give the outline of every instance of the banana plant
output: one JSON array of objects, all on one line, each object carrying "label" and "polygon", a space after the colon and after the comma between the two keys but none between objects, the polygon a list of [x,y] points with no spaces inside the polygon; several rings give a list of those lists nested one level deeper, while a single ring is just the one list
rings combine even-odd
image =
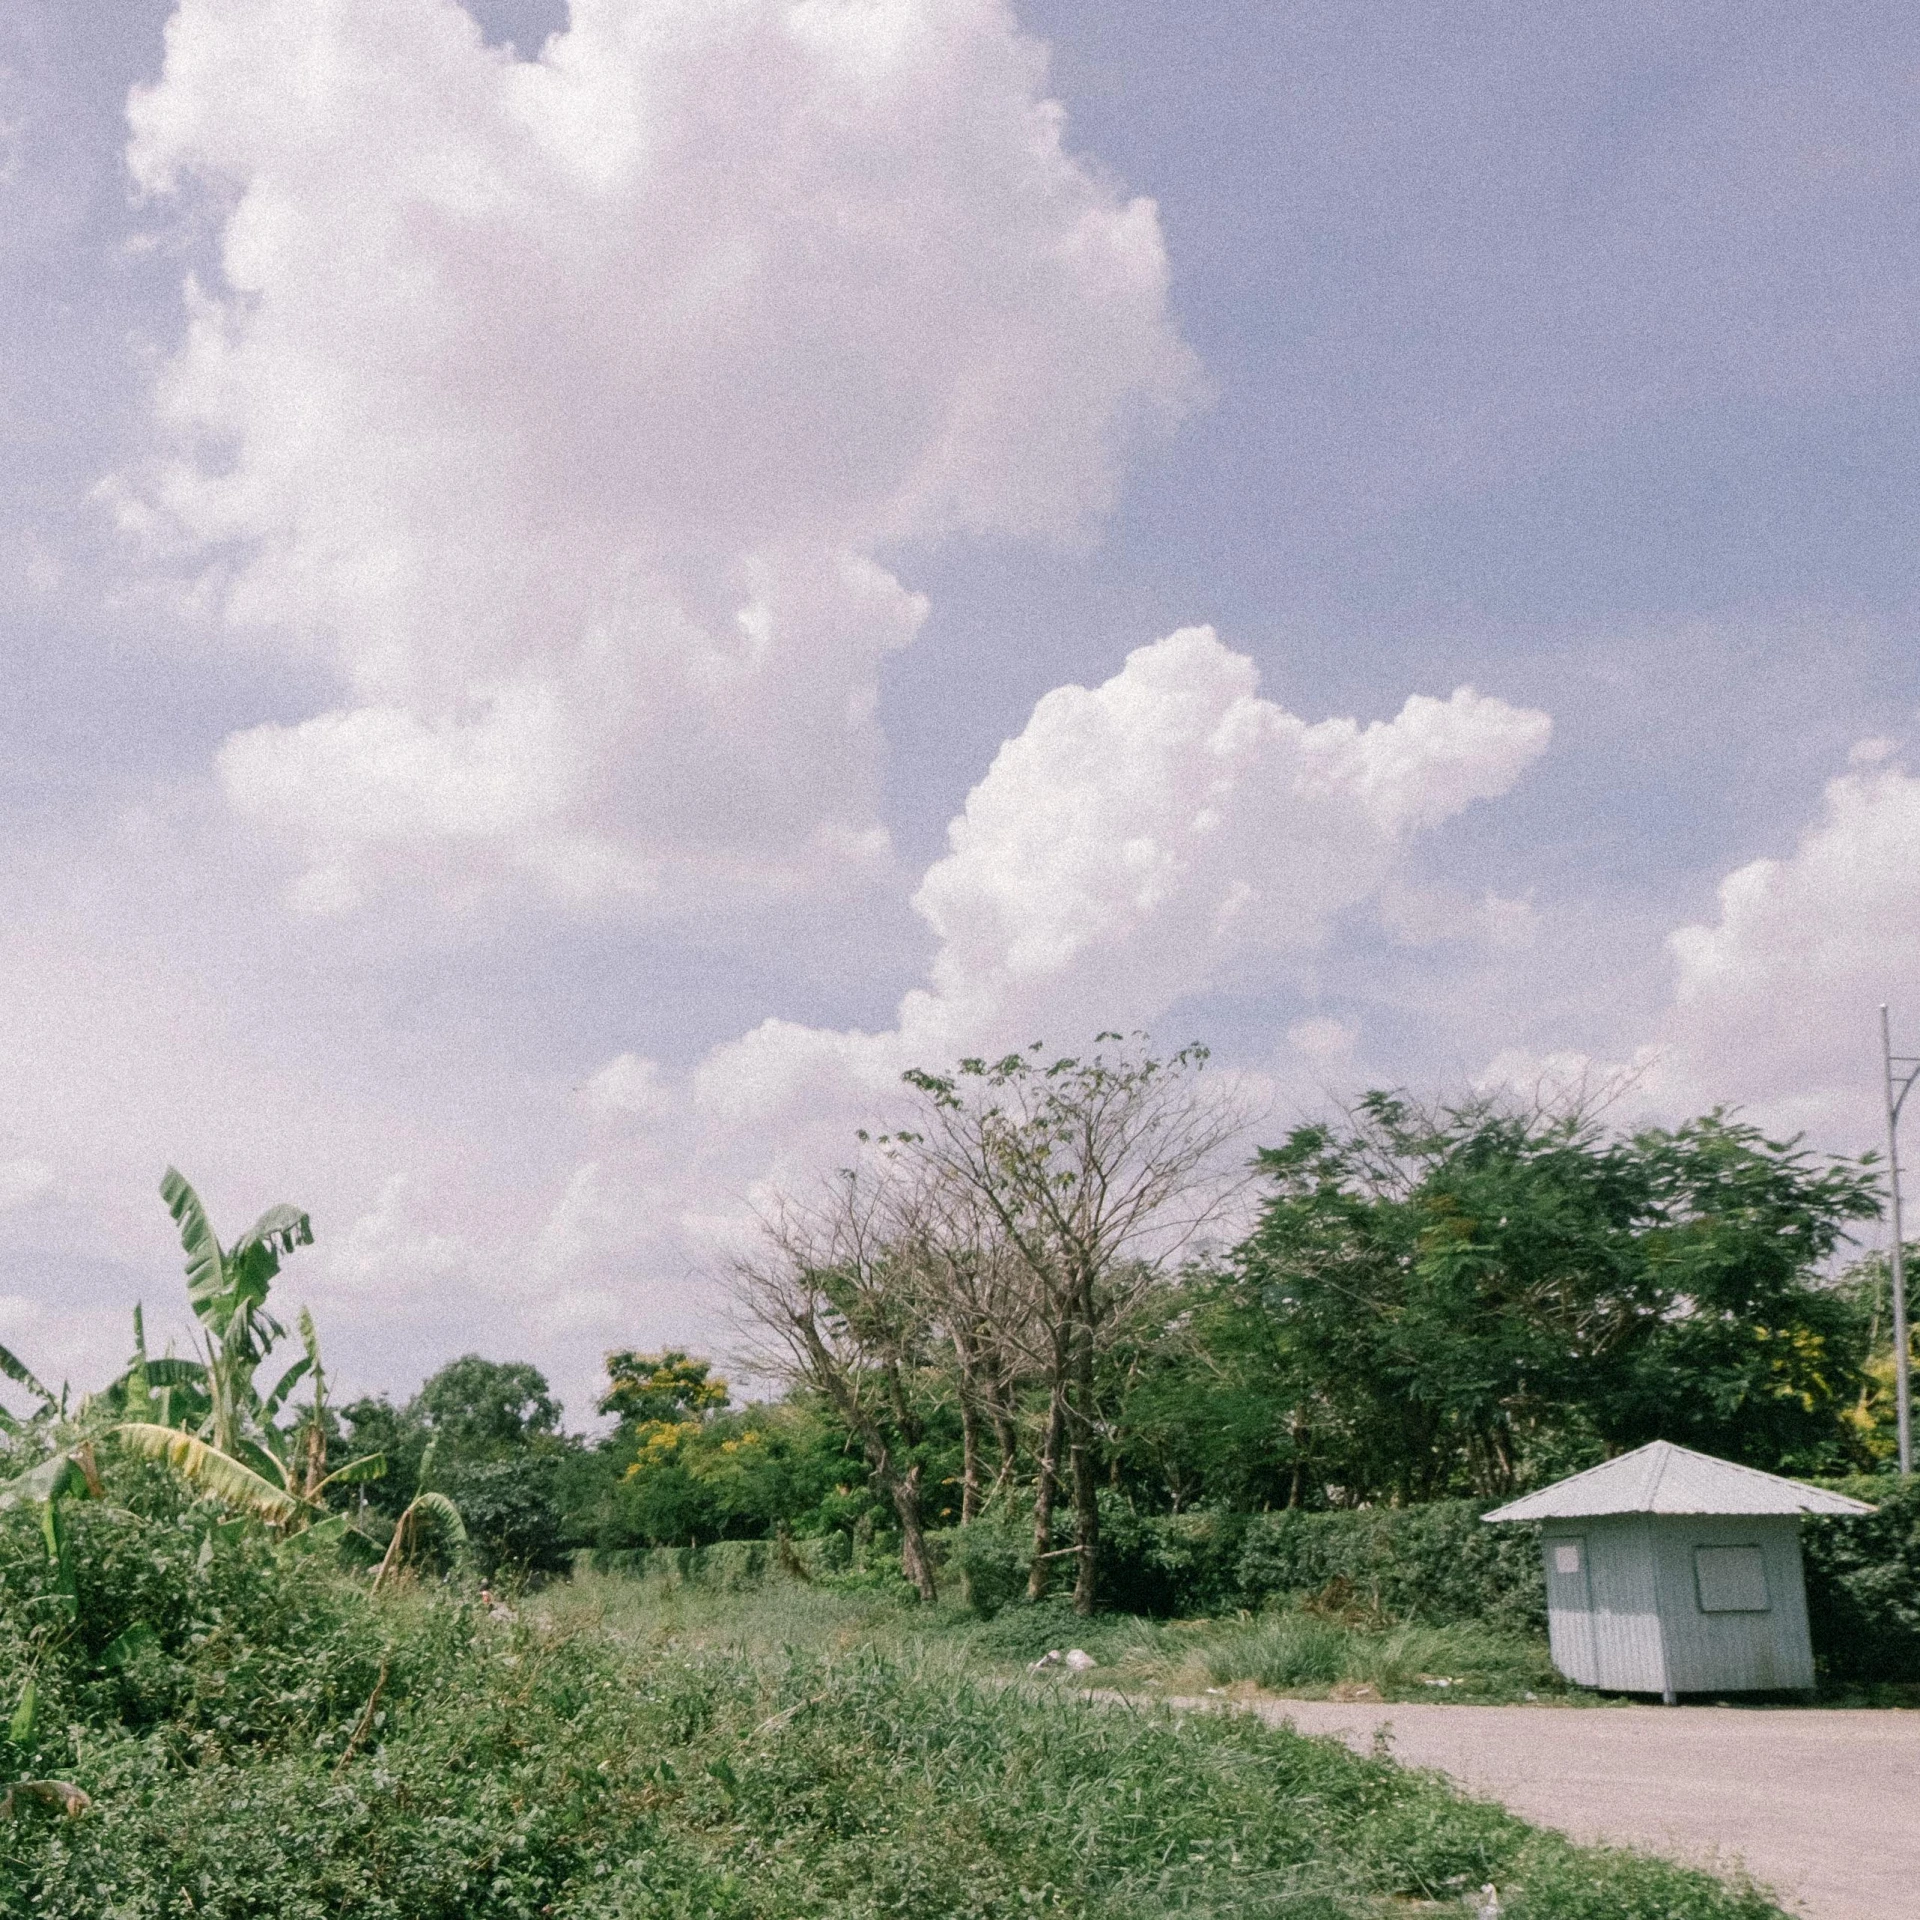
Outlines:
[{"label": "banana plant", "polygon": [[[199,1322],[205,1357],[200,1361],[153,1360],[146,1353],[143,1320],[136,1309],[134,1360],[114,1388],[125,1417],[113,1430],[122,1445],[160,1462],[190,1485],[280,1529],[297,1529],[325,1513],[325,1491],[378,1478],[386,1471],[384,1457],[370,1454],[328,1473],[326,1463],[324,1371],[312,1318],[304,1308],[297,1319],[303,1350],[263,1398],[254,1377],[286,1330],[265,1305],[283,1259],[313,1239],[308,1215],[290,1204],[272,1207],[231,1248],[221,1248],[197,1193],[176,1168],[167,1168],[160,1191],[178,1228],[187,1261],[188,1299]],[[305,1421],[284,1429],[277,1422],[295,1387],[310,1377],[313,1401]]]},{"label": "banana plant", "polygon": [[396,1520],[393,1533],[372,1583],[376,1593],[387,1579],[400,1573],[430,1537],[437,1537],[443,1546],[456,1551],[467,1544],[467,1532],[456,1504],[444,1494],[429,1490],[418,1493]]},{"label": "banana plant", "polygon": [[[220,1451],[234,1455],[248,1417],[260,1406],[253,1376],[286,1330],[266,1309],[267,1292],[285,1257],[313,1240],[308,1214],[285,1203],[271,1208],[230,1248],[222,1249],[195,1190],[174,1167],[167,1168],[159,1190],[177,1226],[185,1255],[189,1302],[199,1322],[205,1350],[205,1383],[209,1401],[210,1438]],[[305,1366],[297,1361],[288,1387]]]},{"label": "banana plant", "polygon": [[55,1589],[70,1616],[77,1610],[77,1585],[60,1503],[67,1497],[104,1498],[104,1490],[91,1437],[87,1435],[58,1448],[29,1469],[0,1484],[0,1513],[28,1503],[39,1506],[43,1538],[54,1573]]},{"label": "banana plant", "polygon": [[[17,1818],[20,1807],[32,1803],[50,1806],[72,1819],[91,1807],[90,1796],[70,1782],[48,1779],[21,1779],[13,1781],[0,1796],[0,1820]],[[22,1754],[32,1745],[37,1719],[37,1686],[30,1677],[5,1730],[8,1744]]]}]

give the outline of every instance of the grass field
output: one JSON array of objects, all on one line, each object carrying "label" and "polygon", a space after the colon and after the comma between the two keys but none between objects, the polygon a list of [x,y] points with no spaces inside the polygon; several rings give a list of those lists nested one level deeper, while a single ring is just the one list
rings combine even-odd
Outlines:
[{"label": "grass field", "polygon": [[[1661,1861],[1580,1849],[1419,1775],[1243,1719],[1105,1704],[1013,1677],[1058,1621],[1017,1611],[980,1624],[953,1613],[931,1622],[887,1596],[773,1584],[735,1594],[589,1578],[527,1598],[506,1618],[446,1593],[411,1592],[376,1603],[345,1581],[303,1574],[298,1601],[249,1644],[232,1621],[166,1655],[167,1672],[131,1670],[72,1689],[73,1715],[32,1757],[92,1794],[93,1808],[74,1821],[35,1811],[0,1828],[0,1913],[13,1920],[145,1920],[192,1913],[232,1920],[507,1920],[1008,1919],[1045,1912],[1097,1919],[1342,1920],[1471,1911],[1465,1896],[1491,1881],[1513,1920],[1760,1920],[1777,1912],[1761,1895]],[[1303,1654],[1271,1621],[1205,1633],[1102,1622],[1110,1673],[1199,1660],[1208,1672],[1330,1671],[1351,1656],[1328,1641]],[[1391,1658],[1411,1675],[1448,1649],[1408,1639]]]}]

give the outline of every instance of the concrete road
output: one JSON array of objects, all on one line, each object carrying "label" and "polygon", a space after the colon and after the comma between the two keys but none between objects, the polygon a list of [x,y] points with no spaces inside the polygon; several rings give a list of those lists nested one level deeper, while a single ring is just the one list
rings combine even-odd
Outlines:
[{"label": "concrete road", "polygon": [[[1336,1735],[1363,1753],[1372,1749],[1376,1729],[1386,1728],[1393,1756],[1403,1764],[1440,1770],[1462,1786],[1581,1841],[1622,1843],[1710,1867],[1739,1860],[1789,1908],[1818,1920],[1920,1920],[1920,1711],[1676,1707],[1571,1708],[1362,1703],[1264,1699],[1245,1703],[1272,1724],[1289,1722],[1303,1733]],[[1225,1705],[1210,1698],[1176,1703],[1192,1707]]]}]

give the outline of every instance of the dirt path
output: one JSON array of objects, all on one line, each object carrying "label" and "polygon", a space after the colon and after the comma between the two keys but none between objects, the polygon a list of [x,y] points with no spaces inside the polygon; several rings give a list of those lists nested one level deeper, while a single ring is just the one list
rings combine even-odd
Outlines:
[{"label": "dirt path", "polygon": [[[1706,1865],[1740,1860],[1788,1906],[1818,1920],[1920,1920],[1920,1711],[1780,1710],[1710,1707],[1586,1709],[1270,1700],[1247,1703],[1271,1723],[1291,1722],[1300,1732],[1337,1735],[1364,1753],[1384,1726],[1397,1761],[1442,1771],[1471,1791],[1497,1799],[1527,1819],[1585,1841],[1613,1841]],[[1174,1705],[1218,1708],[1219,1700],[1189,1700]]]}]

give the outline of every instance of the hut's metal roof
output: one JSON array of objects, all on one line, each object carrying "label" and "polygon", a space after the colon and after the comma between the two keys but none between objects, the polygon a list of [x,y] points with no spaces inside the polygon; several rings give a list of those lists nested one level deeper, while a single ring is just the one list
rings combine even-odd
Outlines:
[{"label": "hut's metal roof", "polygon": [[1512,1502],[1482,1517],[1488,1521],[1529,1521],[1640,1513],[1685,1515],[1864,1514],[1876,1510],[1865,1503],[1659,1440]]}]

